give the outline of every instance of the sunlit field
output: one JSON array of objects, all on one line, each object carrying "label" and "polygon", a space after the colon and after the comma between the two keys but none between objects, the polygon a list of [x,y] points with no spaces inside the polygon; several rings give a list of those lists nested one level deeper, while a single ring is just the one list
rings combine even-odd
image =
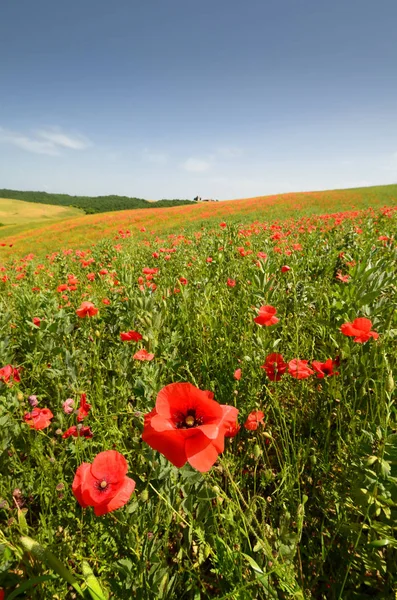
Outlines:
[{"label": "sunlit field", "polygon": [[269,221],[291,217],[296,218],[313,214],[323,214],[355,209],[393,205],[397,202],[397,185],[382,186],[353,189],[316,192],[283,194],[211,203],[194,203],[180,207],[129,210],[93,215],[86,215],[70,219],[34,230],[8,236],[0,230],[1,240],[5,246],[0,247],[0,261],[15,256],[21,256],[33,251],[37,254],[42,255],[60,247],[86,248],[107,236],[111,236],[120,229],[132,231],[135,236],[143,228],[159,233],[169,233],[183,229],[189,231],[209,222],[216,224],[221,218],[249,223],[256,219]]},{"label": "sunlit field", "polygon": [[0,239],[8,238],[29,230],[55,223],[62,220],[80,216],[84,213],[81,210],[71,207],[56,206],[30,203],[18,200],[13,200],[0,198]]},{"label": "sunlit field", "polygon": [[393,598],[397,588],[397,428],[395,388],[397,321],[396,300],[397,262],[395,241],[397,185],[378,188],[302,194],[82,217],[10,238],[0,250],[1,326],[0,359],[0,584],[5,598],[107,599],[342,599]]}]

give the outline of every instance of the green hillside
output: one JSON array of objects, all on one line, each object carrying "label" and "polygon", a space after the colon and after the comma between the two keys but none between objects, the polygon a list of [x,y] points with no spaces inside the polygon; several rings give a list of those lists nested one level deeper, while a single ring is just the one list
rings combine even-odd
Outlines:
[{"label": "green hillside", "polygon": [[[93,214],[105,212],[144,208],[153,208],[153,202],[140,198],[113,195],[93,197],[87,196],[73,196],[66,194],[58,194],[39,191],[23,191],[4,189],[0,189],[0,197],[36,203],[63,206],[69,206],[81,209],[87,214]],[[164,207],[184,205],[191,201],[186,199],[182,200],[173,199],[171,200],[164,199],[155,203],[155,207]]]}]

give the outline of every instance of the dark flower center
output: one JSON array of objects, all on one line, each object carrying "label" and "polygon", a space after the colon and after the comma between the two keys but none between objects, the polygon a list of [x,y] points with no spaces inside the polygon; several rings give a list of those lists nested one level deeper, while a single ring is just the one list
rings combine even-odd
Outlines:
[{"label": "dark flower center", "polygon": [[102,492],[106,491],[109,485],[109,484],[104,478],[102,481],[98,481],[96,485],[98,491]]},{"label": "dark flower center", "polygon": [[203,423],[203,418],[196,415],[196,409],[189,409],[186,414],[181,413],[177,416],[176,423],[176,427],[179,428],[186,429],[198,426]]}]

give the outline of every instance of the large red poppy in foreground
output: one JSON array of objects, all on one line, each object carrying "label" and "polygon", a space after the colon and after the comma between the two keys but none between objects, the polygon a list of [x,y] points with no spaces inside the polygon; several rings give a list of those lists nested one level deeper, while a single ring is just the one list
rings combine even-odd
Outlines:
[{"label": "large red poppy in foreground", "polygon": [[214,400],[212,392],[201,390],[189,383],[175,383],[165,386],[158,394],[155,407],[149,414],[145,415],[144,429],[142,439],[154,449],[160,452],[177,467],[181,467],[187,462],[196,469],[202,472],[206,472],[213,466],[219,454],[223,452],[225,435],[236,423],[238,411],[234,406],[221,405]]},{"label": "large red poppy in foreground", "polygon": [[94,507],[95,516],[100,516],[124,506],[128,501],[135,488],[135,481],[126,476],[128,469],[128,465],[126,459],[118,452],[114,450],[109,450],[100,453],[96,456],[92,464],[86,463],[82,463],[78,468],[76,472],[72,487],[73,494],[83,508],[90,506]]}]

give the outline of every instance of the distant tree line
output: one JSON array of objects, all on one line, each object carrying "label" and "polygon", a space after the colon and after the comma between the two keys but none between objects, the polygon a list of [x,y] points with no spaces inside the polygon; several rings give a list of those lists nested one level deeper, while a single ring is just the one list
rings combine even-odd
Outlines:
[{"label": "distant tree line", "polygon": [[37,203],[75,207],[81,209],[87,214],[92,214],[113,211],[117,211],[131,209],[166,207],[184,205],[192,202],[187,199],[173,199],[171,200],[163,199],[154,203],[140,198],[120,196],[115,195],[92,197],[86,196],[72,196],[65,194],[58,194],[36,191],[20,191],[5,189],[0,189],[0,198],[5,198]]}]

